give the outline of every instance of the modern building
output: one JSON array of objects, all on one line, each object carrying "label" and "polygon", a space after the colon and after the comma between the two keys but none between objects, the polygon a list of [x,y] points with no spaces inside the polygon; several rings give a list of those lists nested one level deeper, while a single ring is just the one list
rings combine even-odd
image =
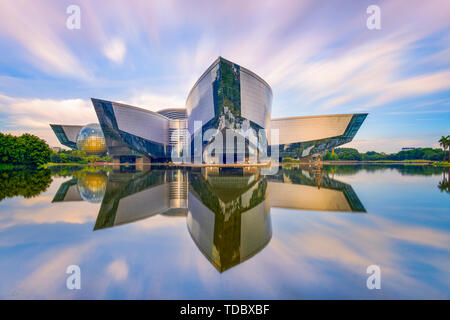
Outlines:
[{"label": "modern building", "polygon": [[68,147],[72,149],[77,149],[77,144],[76,146],[77,138],[78,134],[84,126],[82,125],[66,125],[50,124],[50,126],[61,144]]},{"label": "modern building", "polygon": [[107,153],[106,144],[102,129],[98,124],[89,124],[84,126],[80,125],[62,125],[50,124],[60,143],[74,150],[82,150],[91,155],[101,155]]},{"label": "modern building", "polygon": [[63,182],[60,186],[52,201],[53,202],[87,201],[93,203],[103,202],[102,201],[104,197],[108,179],[106,173],[102,171],[92,172],[87,171],[82,173],[79,177],[73,178],[71,180]]},{"label": "modern building", "polygon": [[[298,158],[324,154],[328,150],[351,141],[367,116],[367,113],[281,118],[271,119],[272,97],[272,90],[266,81],[251,71],[223,58],[219,57],[200,77],[189,92],[184,108],[176,108],[164,109],[156,112],[120,103],[97,99],[92,100],[105,140],[107,151],[119,163],[158,162],[234,163],[265,162],[270,156]],[[76,126],[51,125],[63,145],[76,149]]]},{"label": "modern building", "polygon": [[[195,168],[190,171],[172,167],[166,170],[159,166],[150,170],[136,171],[127,171],[125,167],[106,173],[102,171],[95,172],[83,171],[76,173],[77,178],[62,183],[53,200],[54,203],[74,201],[102,202],[93,230],[100,230],[151,218],[158,215],[175,218],[184,218],[189,233],[196,246],[218,271],[222,272],[249,259],[264,249],[270,241],[272,236],[271,214],[274,208],[280,208],[292,211],[328,211],[352,214],[364,214],[366,210],[351,185],[334,179],[332,173],[314,170],[307,167],[294,166],[289,168],[283,167],[274,175],[264,175],[259,168],[248,167],[224,174],[217,167]],[[152,219],[145,222],[151,225]]]}]

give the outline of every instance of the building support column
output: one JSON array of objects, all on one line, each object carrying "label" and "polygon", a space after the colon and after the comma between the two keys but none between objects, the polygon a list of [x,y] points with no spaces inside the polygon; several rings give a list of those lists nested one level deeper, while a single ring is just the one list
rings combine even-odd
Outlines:
[{"label": "building support column", "polygon": [[151,160],[149,157],[142,155],[144,156],[136,158],[136,169],[142,171],[144,171],[145,168],[146,170],[150,168]]},{"label": "building support column", "polygon": [[120,157],[113,157],[113,170],[120,170]]}]

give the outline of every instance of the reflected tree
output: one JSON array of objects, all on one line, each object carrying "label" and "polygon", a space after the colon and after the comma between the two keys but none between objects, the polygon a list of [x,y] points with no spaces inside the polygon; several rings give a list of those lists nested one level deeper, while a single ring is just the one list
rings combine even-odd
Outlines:
[{"label": "reflected tree", "polygon": [[449,166],[447,176],[446,178],[445,170],[446,168],[444,166],[443,171],[443,179],[438,184],[438,189],[442,192],[450,193],[450,168]]},{"label": "reflected tree", "polygon": [[111,167],[102,167],[74,165],[75,166],[66,166],[62,165],[60,166],[52,166],[48,169],[52,171],[51,172],[52,176],[61,177],[68,177],[79,178],[84,176],[88,173],[103,172],[105,173],[113,170],[112,169]]},{"label": "reflected tree", "polygon": [[440,174],[440,168],[438,167],[427,165],[420,165],[392,164],[388,165],[378,164],[357,164],[353,165],[328,165],[323,167],[323,170],[329,172],[334,171],[334,173],[341,175],[356,175],[359,171],[364,170],[368,172],[387,171],[396,171],[403,175],[414,175],[427,176],[436,175]]},{"label": "reflected tree", "polygon": [[34,170],[22,169],[20,170],[8,170],[0,171],[0,201],[6,198],[11,198],[17,196],[22,196],[25,198],[29,198],[34,197],[47,190],[52,181],[50,170],[44,169],[36,169]]}]

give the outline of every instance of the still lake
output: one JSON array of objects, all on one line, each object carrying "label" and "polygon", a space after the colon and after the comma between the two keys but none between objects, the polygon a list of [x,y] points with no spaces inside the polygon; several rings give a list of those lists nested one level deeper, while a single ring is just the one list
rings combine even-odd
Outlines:
[{"label": "still lake", "polygon": [[[267,175],[256,168],[220,171],[216,168],[187,170],[174,168],[152,167],[141,170],[131,167],[112,168],[76,167],[57,167],[46,170],[0,170],[0,299],[321,299],[450,299],[450,195],[447,181],[450,170],[426,166],[339,165],[319,168],[300,166],[282,167],[274,174]],[[81,289],[68,290],[66,269],[72,265],[80,266]],[[369,276],[366,269],[373,264],[379,267],[381,288],[369,290],[366,283]]]}]

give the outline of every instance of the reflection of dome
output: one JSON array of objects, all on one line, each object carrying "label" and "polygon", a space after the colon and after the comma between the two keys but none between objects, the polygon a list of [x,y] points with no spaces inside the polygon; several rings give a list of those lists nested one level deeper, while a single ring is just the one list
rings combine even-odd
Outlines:
[{"label": "reflection of dome", "polygon": [[78,179],[78,188],[82,198],[86,201],[96,203],[101,202],[105,194],[106,187],[107,183],[107,178],[106,174],[99,172],[95,172],[93,173],[88,173],[83,177]]},{"label": "reflection of dome", "polygon": [[98,155],[102,154],[106,152],[106,145],[103,133],[99,124],[89,124],[82,128],[78,134],[76,143],[79,150],[83,150],[88,154],[94,155]]}]

